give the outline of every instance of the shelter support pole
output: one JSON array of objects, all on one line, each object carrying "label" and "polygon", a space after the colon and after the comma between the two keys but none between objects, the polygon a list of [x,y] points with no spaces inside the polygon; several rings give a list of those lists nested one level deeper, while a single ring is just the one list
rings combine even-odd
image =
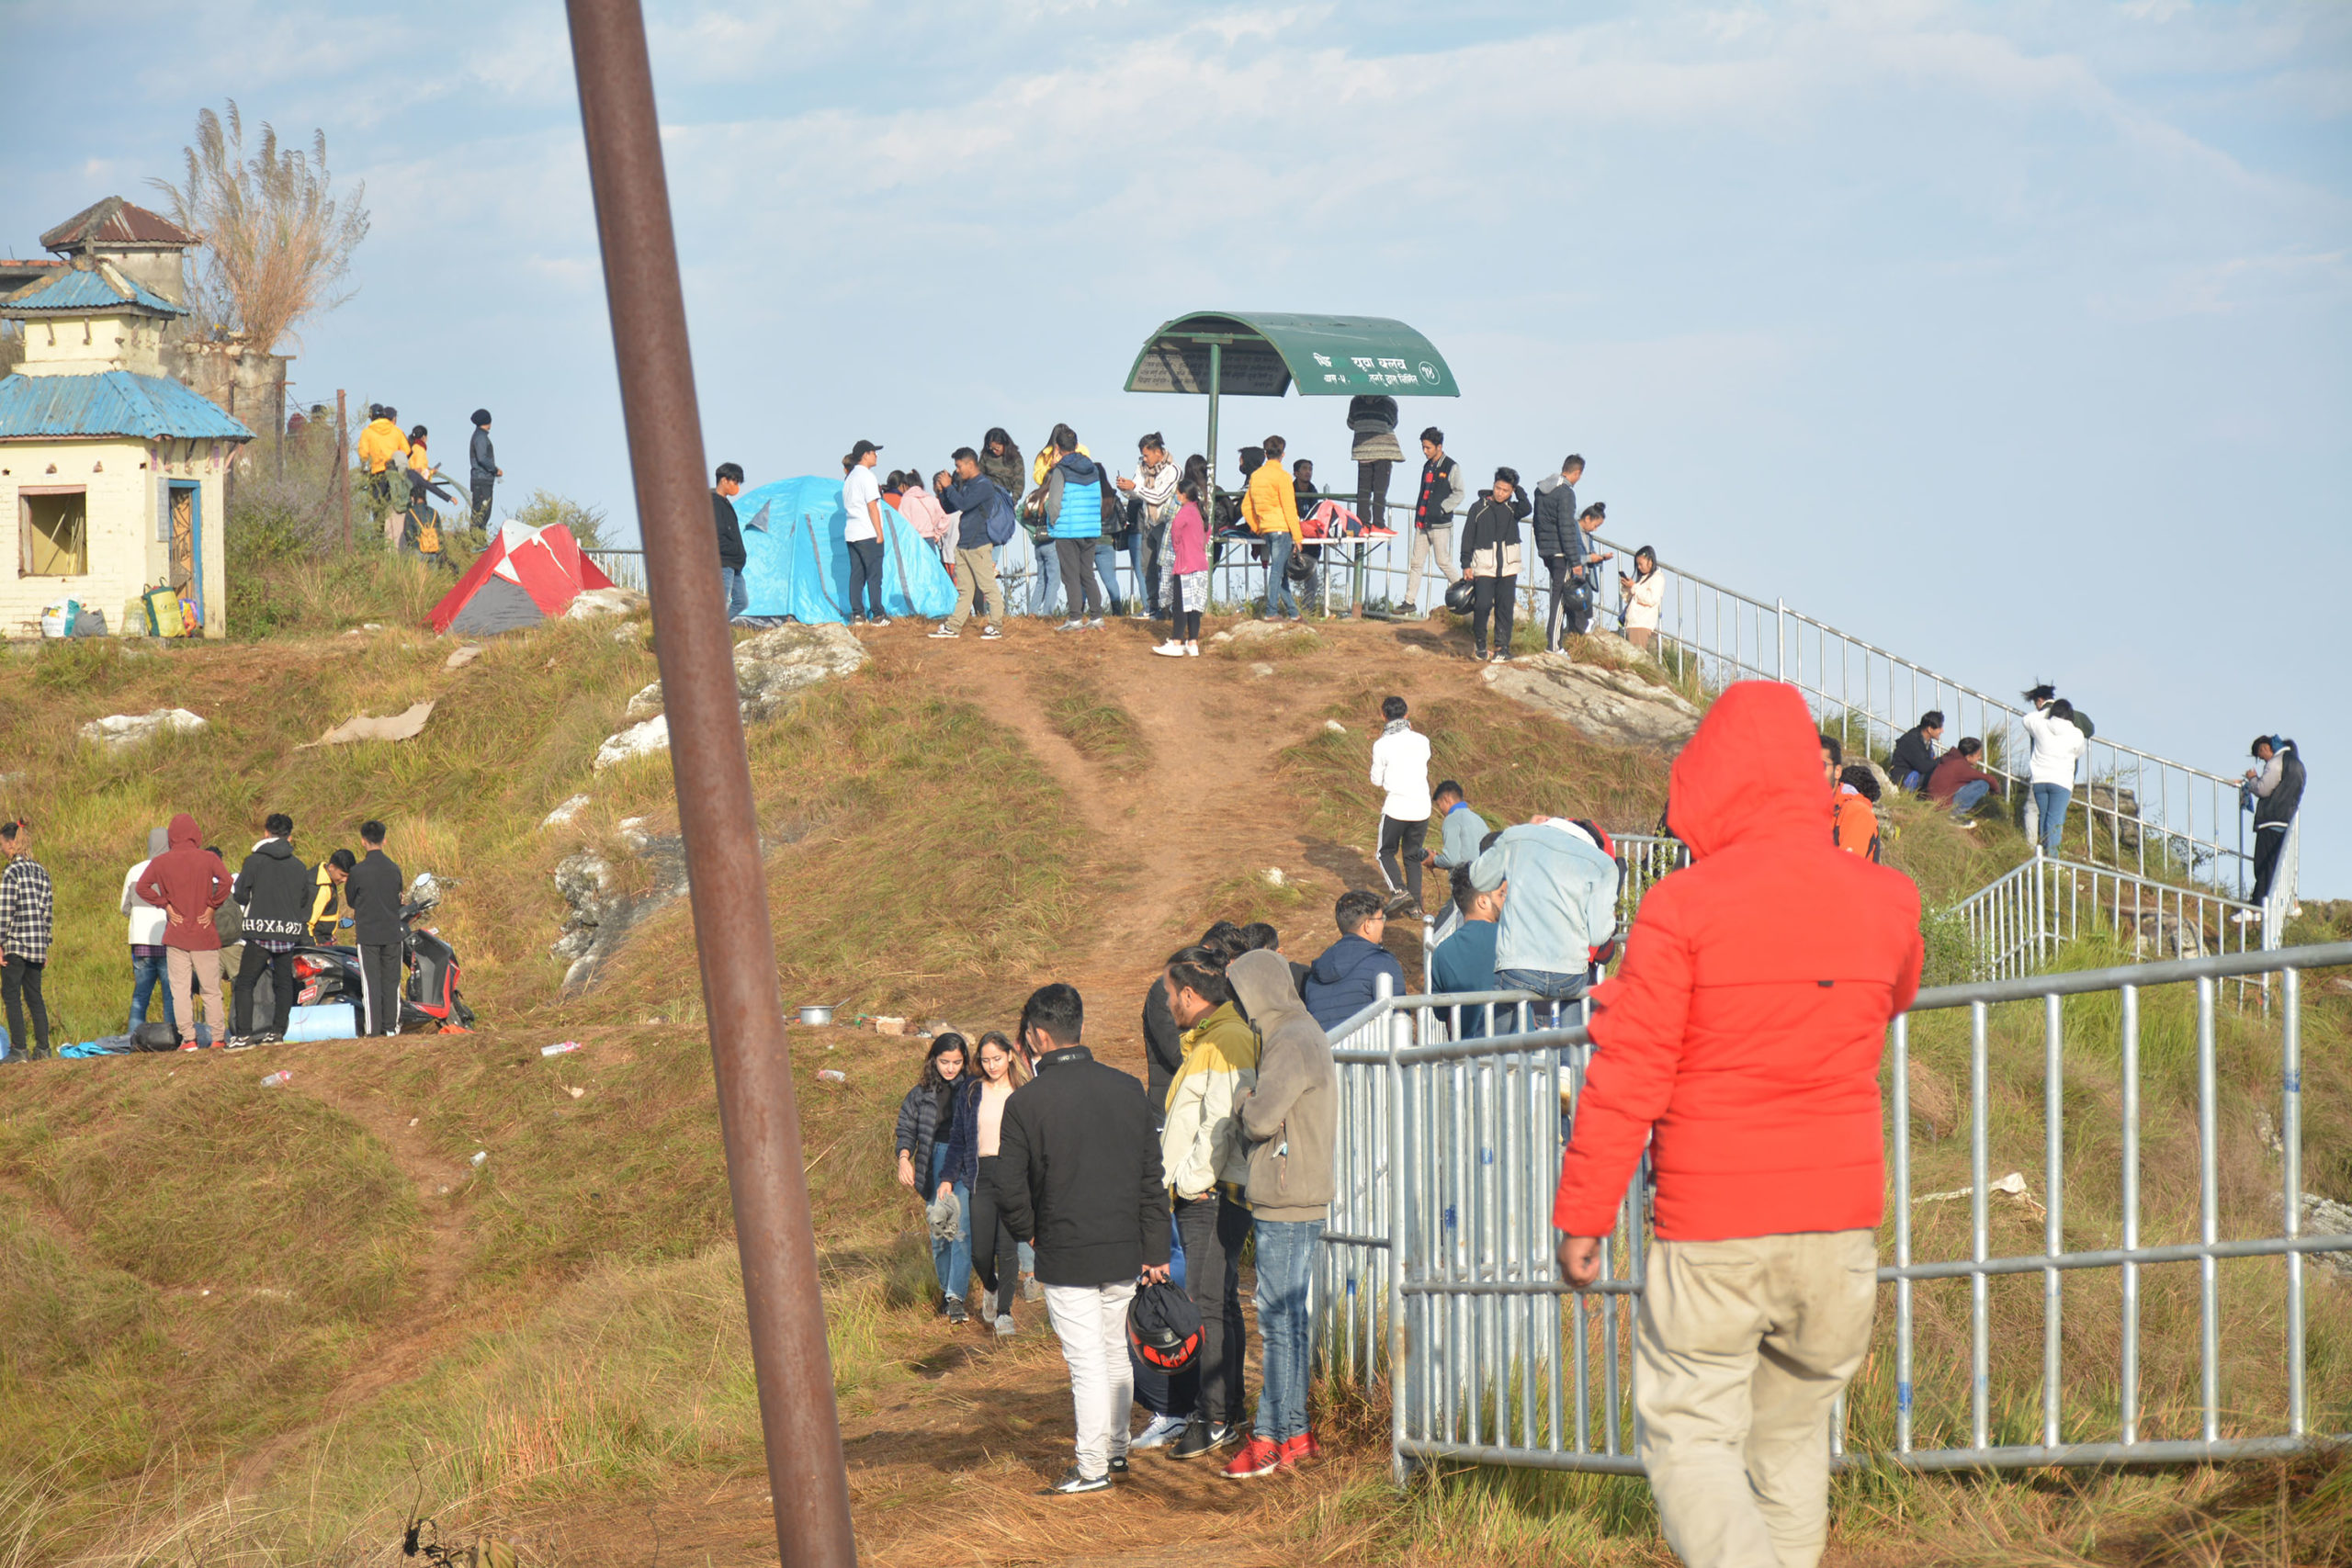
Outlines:
[{"label": "shelter support pole", "polygon": [[706,488],[707,482],[643,18],[638,0],[566,0],[672,747],[672,753],[780,1555],[789,1568],[854,1568],[855,1553],[791,1071],[774,956],[766,886]]},{"label": "shelter support pole", "polygon": [[1209,534],[1214,536],[1216,525],[1215,497],[1217,469],[1219,395],[1221,385],[1221,342],[1212,340],[1209,344],[1209,373],[1206,439],[1207,443],[1208,494],[1204,499]]}]

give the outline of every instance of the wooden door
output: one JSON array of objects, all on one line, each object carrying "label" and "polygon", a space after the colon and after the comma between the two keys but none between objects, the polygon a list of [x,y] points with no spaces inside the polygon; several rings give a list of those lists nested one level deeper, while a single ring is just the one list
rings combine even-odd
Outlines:
[{"label": "wooden door", "polygon": [[193,488],[175,485],[171,490],[169,581],[175,590],[184,592],[197,571],[196,542],[194,530],[195,493]]}]

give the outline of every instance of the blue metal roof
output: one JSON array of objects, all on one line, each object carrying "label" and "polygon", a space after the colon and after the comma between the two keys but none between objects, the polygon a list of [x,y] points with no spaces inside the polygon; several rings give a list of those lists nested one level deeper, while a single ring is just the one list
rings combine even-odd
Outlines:
[{"label": "blue metal roof", "polygon": [[140,438],[251,440],[254,433],[214,404],[176,380],[119,370],[88,375],[62,376],[13,375],[0,380],[0,441],[50,438],[122,436]]},{"label": "blue metal roof", "polygon": [[63,313],[121,312],[127,309],[167,316],[182,316],[187,312],[126,276],[115,280],[94,269],[70,268],[40,279],[0,300],[0,315]]}]

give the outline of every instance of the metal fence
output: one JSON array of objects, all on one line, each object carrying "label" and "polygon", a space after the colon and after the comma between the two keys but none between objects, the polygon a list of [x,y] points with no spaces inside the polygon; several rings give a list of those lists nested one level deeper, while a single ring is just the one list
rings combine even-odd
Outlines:
[{"label": "metal fence", "polygon": [[[1893,1293],[1891,1376],[1864,1371],[1834,1428],[1841,1462],[1881,1461],[1920,1470],[2200,1461],[2289,1453],[2313,1441],[2306,1365],[2304,1256],[2352,1251],[2352,1235],[2304,1234],[2300,970],[2352,964],[2352,942],[1950,987],[1924,991],[1890,1032],[1891,1261],[1877,1271]],[[1317,1279],[1320,1349],[1333,1372],[1387,1386],[1396,1463],[1437,1460],[1638,1474],[1631,1346],[1647,1238],[1647,1169],[1630,1184],[1597,1286],[1579,1295],[1557,1281],[1550,1222],[1566,1105],[1580,1089],[1592,1049],[1582,1027],[1535,1028],[1522,993],[1384,998],[1334,1032],[1340,1106],[1337,1190]],[[2225,1236],[2217,1119],[2251,1085],[2221,1081],[2216,992],[2225,981],[2275,976],[2280,1004],[2267,1020],[2236,1018],[2233,1030],[2269,1030],[2279,1184],[2275,1229]],[[1967,1184],[1956,1193],[1915,1193],[1914,1037],[1958,1015],[1966,1032],[1943,1042],[1966,1058]],[[2193,1235],[2155,1235],[2143,1201],[2143,1089],[2151,1077],[2186,1068],[2195,1083],[2197,1164]],[[2034,1251],[1996,1252],[1995,1205],[2035,1201],[2022,1172],[1996,1179],[1990,1128],[1996,1091],[2040,1077],[2041,1222]],[[2259,1331],[2279,1335],[2278,1396],[2224,1385],[2222,1262],[2277,1258],[2259,1307],[2230,1325],[2233,1352]],[[2165,1268],[2194,1269],[2193,1337],[2145,1333],[2153,1285]],[[2039,1357],[2013,1329],[1996,1344],[1993,1294],[2017,1275],[2039,1277]],[[1455,1002],[1498,1009],[1516,1032],[1447,1043],[1434,1012]],[[1965,1281],[1965,1314],[1938,1297],[1936,1325],[1967,1343],[1918,1357],[1919,1295]],[[2181,1043],[2143,1021],[2152,990],[2190,987],[2194,1016]],[[1914,1219],[1917,1205],[1966,1199],[1966,1239],[1938,1257],[1919,1238],[1953,1234]],[[2144,1371],[2153,1359],[2196,1393],[2185,1411],[2150,1402]],[[2115,1312],[2112,1360],[2099,1328],[2066,1334],[2069,1299]],[[2114,1099],[2092,1089],[2112,1050]],[[2116,1168],[2095,1168],[2111,1125]],[[2116,1176],[2111,1202],[2089,1195]]]},{"label": "metal fence", "polygon": [[616,586],[641,592],[645,590],[644,552],[640,549],[598,548],[582,548],[582,554],[594,560]]},{"label": "metal fence", "polygon": [[1963,924],[1975,953],[1973,977],[1982,980],[2010,978],[2036,972],[2067,943],[2094,931],[2110,932],[2139,961],[2200,957],[2267,947],[2262,909],[2222,894],[2157,882],[2125,872],[2038,854],[1954,906],[1952,912]]},{"label": "metal fence", "polygon": [[[1657,880],[1689,862],[1689,850],[1677,839],[1650,833],[1611,833],[1622,876],[1615,908],[1620,931],[1630,928],[1642,897]],[[1442,889],[1434,895],[1440,906],[1435,912],[1422,916],[1422,961],[1424,991],[1433,988],[1434,949],[1460,928],[1460,911]]]}]

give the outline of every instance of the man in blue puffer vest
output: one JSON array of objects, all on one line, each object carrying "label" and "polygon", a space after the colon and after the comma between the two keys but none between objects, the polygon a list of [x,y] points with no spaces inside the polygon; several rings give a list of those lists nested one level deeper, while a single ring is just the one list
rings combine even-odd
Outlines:
[{"label": "man in blue puffer vest", "polygon": [[1108,505],[1108,489],[1102,470],[1090,457],[1078,451],[1078,437],[1068,424],[1056,425],[1052,442],[1059,456],[1046,477],[1043,511],[1056,551],[1066,592],[1069,618],[1056,629],[1064,631],[1102,626],[1102,594],[1095,559]]},{"label": "man in blue puffer vest", "polygon": [[1315,960],[1300,987],[1302,999],[1317,1024],[1329,1032],[1377,999],[1377,977],[1385,973],[1391,981],[1391,995],[1404,995],[1407,989],[1400,963],[1382,944],[1385,923],[1382,896],[1366,890],[1350,890],[1336,902],[1334,915],[1342,937]]}]

